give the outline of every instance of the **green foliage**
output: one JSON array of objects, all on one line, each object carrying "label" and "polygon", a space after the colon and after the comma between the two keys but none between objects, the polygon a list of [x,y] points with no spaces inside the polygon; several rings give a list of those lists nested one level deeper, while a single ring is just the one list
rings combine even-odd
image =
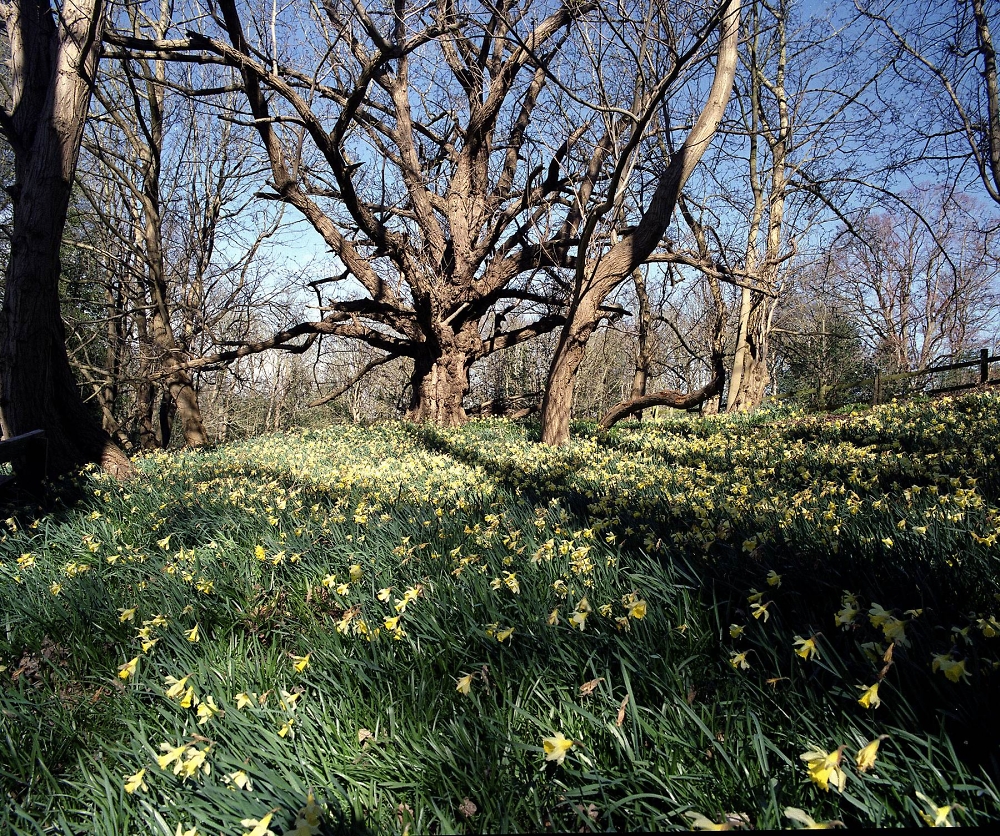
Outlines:
[{"label": "green foliage", "polygon": [[[11,508],[0,547],[0,713],[1,831],[16,833],[257,833],[600,831],[689,827],[695,814],[771,828],[790,825],[787,808],[854,826],[910,826],[929,818],[974,825],[999,818],[996,710],[1000,643],[997,594],[1000,399],[981,394],[929,403],[894,404],[832,420],[781,414],[629,425],[581,437],[561,450],[534,443],[532,430],[506,421],[480,421],[457,431],[405,424],[311,429],[196,452],[160,453],[139,460],[140,476],[122,485],[94,472],[57,487],[63,499],[46,511]],[[859,752],[883,734],[873,768],[858,767]],[[810,774],[802,754],[821,757]],[[877,699],[858,701],[877,682]]]}]

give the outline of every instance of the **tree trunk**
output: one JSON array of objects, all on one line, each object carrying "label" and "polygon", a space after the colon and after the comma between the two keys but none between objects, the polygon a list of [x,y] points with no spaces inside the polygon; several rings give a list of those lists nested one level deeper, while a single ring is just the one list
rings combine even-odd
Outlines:
[{"label": "tree trunk", "polygon": [[177,404],[169,389],[163,391],[158,411],[157,440],[158,446],[163,449],[168,449],[172,436],[174,419],[177,412]]},{"label": "tree trunk", "polygon": [[462,403],[469,389],[469,358],[464,352],[454,351],[433,357],[428,354],[418,356],[415,361],[411,382],[413,390],[407,418],[416,422],[428,422],[447,427],[458,427],[468,419]]},{"label": "tree trunk", "polygon": [[[631,401],[646,395],[650,367],[652,362],[652,353],[650,343],[650,339],[652,331],[652,311],[642,269],[633,270],[633,276],[638,303],[638,321],[637,348],[635,358],[635,367],[630,396]],[[642,421],[643,414],[641,409],[634,414],[637,420]]]},{"label": "tree trunk", "polygon": [[15,182],[12,194],[13,222],[0,333],[0,409],[6,434],[19,434],[40,428],[48,439],[48,476],[65,473],[93,461],[118,477],[131,473],[131,463],[86,408],[69,364],[59,302],[60,247],[90,94],[89,82],[96,67],[104,14],[100,0],[66,0],[57,23],[47,0],[38,0],[4,6],[13,69],[12,112],[4,112],[0,124],[15,153]]},{"label": "tree trunk", "polygon": [[760,406],[770,379],[767,362],[768,352],[768,336],[770,332],[772,307],[771,300],[763,295],[752,294],[745,288],[742,295],[746,305],[741,304],[741,317],[740,332],[733,369],[732,381],[727,400],[727,412],[750,411]]}]

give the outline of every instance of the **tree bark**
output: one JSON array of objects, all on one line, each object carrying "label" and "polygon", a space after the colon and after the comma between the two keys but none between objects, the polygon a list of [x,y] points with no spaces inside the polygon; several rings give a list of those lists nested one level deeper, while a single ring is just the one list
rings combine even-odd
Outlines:
[{"label": "tree bark", "polygon": [[13,67],[12,111],[0,111],[0,125],[15,153],[15,183],[12,192],[13,224],[0,333],[0,406],[5,434],[19,434],[40,428],[48,439],[48,476],[66,473],[88,462],[95,462],[117,477],[131,473],[131,463],[86,408],[69,365],[59,304],[60,250],[83,128],[91,95],[90,85],[97,63],[104,13],[102,0],[65,0],[57,17],[47,0],[24,1],[0,6],[6,21]]}]

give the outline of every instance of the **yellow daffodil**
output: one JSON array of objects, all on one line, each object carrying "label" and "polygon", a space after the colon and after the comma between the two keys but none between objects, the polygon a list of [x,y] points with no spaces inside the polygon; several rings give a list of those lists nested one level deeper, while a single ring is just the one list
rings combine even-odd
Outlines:
[{"label": "yellow daffodil", "polygon": [[969,675],[965,666],[965,660],[954,660],[948,655],[934,655],[932,663],[932,668],[935,673],[940,669],[950,681],[957,683],[963,678],[968,679]]},{"label": "yellow daffodil", "polygon": [[185,686],[191,675],[190,674],[178,680],[174,677],[169,675],[165,677],[164,683],[168,686],[165,696],[169,699],[178,699],[184,692]]},{"label": "yellow daffodil", "polygon": [[690,830],[711,831],[727,831],[732,829],[732,824],[727,821],[720,823],[715,823],[702,814],[694,811],[684,812],[684,816],[690,820]]},{"label": "yellow daffodil", "polygon": [[241,710],[248,706],[253,706],[253,699],[247,693],[238,693],[235,698],[236,706],[238,710]]},{"label": "yellow daffodil", "polygon": [[979,618],[977,623],[982,632],[984,637],[989,638],[993,638],[1000,635],[1000,623],[998,623],[995,617],[992,616],[987,619]]},{"label": "yellow daffodil", "polygon": [[588,613],[584,612],[576,611],[569,618],[571,625],[577,627],[582,632],[585,628],[585,624]]},{"label": "yellow daffodil", "polygon": [[384,625],[386,630],[393,631],[397,629],[401,616],[397,615],[392,617],[386,617],[384,620]]},{"label": "yellow daffodil", "polygon": [[550,613],[546,620],[547,624],[551,626],[557,625],[559,621],[559,612],[558,608],[554,608]]},{"label": "yellow daffodil", "polygon": [[289,735],[292,729],[294,722],[294,718],[290,718],[279,728],[278,735],[283,738]]},{"label": "yellow daffodil", "polygon": [[835,627],[846,627],[852,624],[860,611],[856,608],[845,604],[845,607],[835,614]]},{"label": "yellow daffodil", "polygon": [[341,596],[345,596],[349,594],[350,588],[348,583],[341,583],[336,585],[334,589],[335,593]]},{"label": "yellow daffodil", "polygon": [[127,621],[133,621],[136,611],[136,607],[125,609],[119,609],[120,614],[119,619],[120,623],[124,623]]},{"label": "yellow daffodil", "polygon": [[174,836],[198,836],[197,829],[196,827],[192,827],[187,829],[183,829],[183,826],[179,823],[178,823],[175,831]]},{"label": "yellow daffodil", "polygon": [[293,654],[291,656],[294,662],[294,670],[298,673],[302,673],[310,664],[310,655],[312,654],[308,653],[304,656],[297,656]]},{"label": "yellow daffodil", "polygon": [[832,829],[837,826],[844,827],[843,823],[837,820],[833,820],[824,822],[817,822],[809,815],[799,808],[787,807],[784,811],[785,816],[798,824],[802,825],[804,829]]},{"label": "yellow daffodil", "polygon": [[213,718],[220,710],[213,698],[210,694],[206,699],[199,704],[197,709],[198,725],[203,725]]},{"label": "yellow daffodil", "polygon": [[864,691],[858,701],[860,705],[865,708],[877,708],[881,705],[881,700],[878,694],[879,683],[877,682],[870,687],[860,686]]},{"label": "yellow daffodil", "polygon": [[134,675],[135,673],[139,657],[137,656],[122,665],[118,668],[118,675],[120,679],[125,680]]},{"label": "yellow daffodil", "polygon": [[461,677],[457,680],[456,690],[466,695],[470,694],[473,674],[468,674]]},{"label": "yellow daffodil", "polygon": [[388,601],[391,595],[392,587],[387,587],[380,590],[379,591],[376,596],[379,601],[386,602]]},{"label": "yellow daffodil", "polygon": [[921,817],[925,823],[932,827],[951,827],[955,826],[953,815],[953,811],[965,809],[959,805],[952,805],[938,806],[927,796],[920,792],[916,792],[916,796],[922,801],[927,809],[927,811],[919,811]]},{"label": "yellow daffodil", "polygon": [[796,636],[793,645],[799,648],[794,652],[803,659],[808,660],[818,657],[819,653],[815,640],[816,636],[806,639]]},{"label": "yellow daffodil", "polygon": [[766,580],[768,585],[775,588],[779,588],[782,581],[782,577],[772,569],[767,573]]},{"label": "yellow daffodil", "polygon": [[769,616],[768,608],[772,602],[768,602],[764,604],[754,603],[751,604],[751,615],[759,621],[762,617],[765,622],[768,620]]},{"label": "yellow daffodil", "polygon": [[185,780],[196,775],[199,771],[209,774],[210,770],[210,766],[207,761],[208,748],[202,750],[192,746],[185,754],[183,762],[179,761],[175,764],[174,772]]},{"label": "yellow daffodil", "polygon": [[331,588],[336,585],[337,581],[336,579],[336,575],[331,574],[324,577],[321,582],[322,586],[327,588]]},{"label": "yellow daffodil", "polygon": [[188,642],[196,643],[200,640],[199,631],[199,626],[197,623],[191,630],[185,631],[185,635]]},{"label": "yellow daffodil", "polygon": [[800,759],[806,763],[810,779],[826,792],[831,784],[839,791],[842,792],[846,783],[847,776],[840,767],[843,745],[831,753],[820,750],[811,750],[801,755]]},{"label": "yellow daffodil", "polygon": [[647,603],[643,600],[636,600],[629,608],[629,617],[641,620],[645,616],[647,609]]},{"label": "yellow daffodil", "polygon": [[193,705],[197,705],[198,700],[195,694],[193,686],[189,686],[186,692],[179,702],[180,706],[185,709],[189,709]]},{"label": "yellow daffodil", "polygon": [[273,831],[269,830],[268,828],[274,812],[269,812],[260,819],[251,819],[249,818],[241,820],[241,824],[245,827],[252,828],[248,831],[243,833],[242,836],[273,836]]},{"label": "yellow daffodil", "polygon": [[126,778],[124,782],[124,789],[128,794],[132,794],[138,790],[148,791],[148,787],[143,779],[146,771],[144,767],[134,774]]},{"label": "yellow daffodil", "polygon": [[869,612],[869,616],[872,626],[879,628],[883,626],[892,616],[892,611],[885,610],[880,604],[873,604]]},{"label": "yellow daffodil", "polygon": [[747,656],[750,651],[746,651],[739,653],[735,653],[731,656],[730,661],[731,664],[734,668],[749,669],[749,664],[747,661]]},{"label": "yellow daffodil", "polygon": [[500,630],[496,632],[495,636],[498,642],[502,642],[508,639],[512,635],[514,631],[514,627],[510,627],[503,630]]},{"label": "yellow daffodil", "polygon": [[170,547],[170,542],[172,535],[168,535],[168,536],[162,539],[157,541],[157,544],[162,551],[168,551]]},{"label": "yellow daffodil", "polygon": [[745,628],[742,626],[734,623],[730,625],[729,632],[731,638],[735,639],[739,639],[743,635]]},{"label": "yellow daffodil", "polygon": [[358,564],[352,564],[349,568],[350,582],[359,582],[363,576],[363,572],[362,567]]},{"label": "yellow daffodil", "polygon": [[246,772],[240,770],[223,776],[223,781],[228,784],[232,784],[239,789],[243,790],[252,791],[252,782]]},{"label": "yellow daffodil", "polygon": [[166,742],[159,747],[166,753],[156,757],[161,770],[166,770],[169,765],[179,760],[185,751],[190,747],[187,743],[176,747],[171,747]]},{"label": "yellow daffodil", "polygon": [[747,598],[748,604],[754,604],[759,603],[762,598],[763,598],[764,592],[759,592],[755,589],[751,589],[751,594]]},{"label": "yellow daffodil", "polygon": [[50,587],[50,591],[53,596],[58,596],[61,592],[63,587],[61,583],[53,582]]},{"label": "yellow daffodil", "polygon": [[558,765],[562,764],[569,749],[574,745],[574,741],[565,738],[562,732],[556,732],[554,736],[543,738],[543,747],[546,761],[553,761]]},{"label": "yellow daffodil", "polygon": [[860,772],[865,772],[873,768],[880,742],[888,737],[888,735],[881,735],[859,750],[856,756],[856,764]]}]

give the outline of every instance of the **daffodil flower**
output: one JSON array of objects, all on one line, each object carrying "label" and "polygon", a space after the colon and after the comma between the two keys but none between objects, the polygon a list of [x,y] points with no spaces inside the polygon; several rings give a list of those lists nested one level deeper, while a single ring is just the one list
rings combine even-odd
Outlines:
[{"label": "daffodil flower", "polygon": [[731,638],[735,639],[739,639],[742,635],[744,631],[744,627],[734,623],[730,625],[729,631]]},{"label": "daffodil flower", "polygon": [[200,770],[206,774],[210,773],[210,766],[207,761],[208,748],[203,750],[192,747],[185,754],[183,762],[178,761],[175,765],[174,772],[179,775],[185,780],[196,775]]},{"label": "daffodil flower", "polygon": [[764,604],[754,603],[751,604],[751,613],[754,618],[758,620],[762,618],[766,622],[769,616],[768,608],[772,602],[768,602]]},{"label": "daffodil flower", "polygon": [[730,659],[730,663],[734,668],[749,669],[749,664],[747,661],[747,656],[750,651],[747,651],[739,653],[734,653]]},{"label": "daffodil flower", "polygon": [[881,700],[878,694],[879,683],[877,682],[870,687],[860,686],[864,691],[858,701],[860,705],[865,708],[877,708],[881,705]]},{"label": "daffodil flower", "polygon": [[768,585],[775,588],[779,588],[783,578],[773,569],[767,573],[766,580]]},{"label": "daffodil flower", "polygon": [[815,636],[808,639],[796,636],[793,644],[799,648],[794,652],[803,659],[807,660],[811,660],[819,655],[818,649],[815,640]]},{"label": "daffodil flower", "polygon": [[386,630],[393,631],[397,629],[401,616],[397,614],[397,616],[385,618],[384,625]]},{"label": "daffodil flower", "polygon": [[127,621],[133,621],[136,611],[136,607],[125,609],[119,609],[120,614],[119,619],[120,623],[124,623]]},{"label": "daffodil flower", "polygon": [[629,617],[640,620],[645,616],[647,609],[647,602],[643,600],[637,600],[629,607]]},{"label": "daffodil flower", "polygon": [[179,680],[172,676],[166,676],[164,682],[169,686],[166,691],[166,697],[169,699],[178,699],[184,692],[186,684],[191,675],[190,674]]},{"label": "daffodil flower", "polygon": [[125,680],[134,675],[135,673],[139,657],[137,656],[122,665],[118,668],[118,675],[120,679]]},{"label": "daffodil flower", "polygon": [[290,718],[279,728],[278,735],[283,738],[289,735],[292,729],[294,722],[294,718]]},{"label": "daffodil flower", "polygon": [[456,690],[466,695],[470,694],[472,681],[474,674],[468,674],[461,677],[457,680]]},{"label": "daffodil flower", "polygon": [[570,624],[576,627],[582,632],[585,628],[585,624],[588,613],[578,611],[569,617]]},{"label": "daffodil flower", "polygon": [[547,624],[551,626],[557,625],[559,621],[559,612],[558,608],[554,608],[550,613],[546,620]]},{"label": "daffodil flower", "polygon": [[248,706],[253,706],[253,699],[247,693],[238,693],[235,698],[236,706],[238,710],[241,710]]},{"label": "daffodil flower", "polygon": [[242,836],[273,836],[273,831],[269,830],[268,828],[274,812],[269,812],[260,819],[251,819],[249,818],[241,820],[241,824],[245,827],[252,828],[248,831],[243,833]]},{"label": "daffodil flower", "polygon": [[843,748],[842,746],[830,753],[820,750],[813,750],[803,753],[800,757],[806,764],[810,779],[822,789],[827,792],[831,783],[838,791],[843,792],[847,777],[840,766]]},{"label": "daffodil flower", "polygon": [[146,770],[143,768],[134,774],[126,778],[124,782],[124,789],[129,794],[133,794],[136,790],[141,789],[148,792],[148,787],[144,781],[144,777]]},{"label": "daffodil flower", "polygon": [[358,564],[352,564],[349,568],[349,574],[351,582],[359,582],[363,576],[363,572],[362,567]]},{"label": "daffodil flower", "polygon": [[250,779],[246,772],[240,770],[223,776],[222,780],[228,784],[232,784],[242,790],[252,791],[252,784]]},{"label": "daffodil flower", "polygon": [[879,628],[883,626],[892,616],[892,611],[885,610],[880,604],[874,604],[869,611],[869,616],[872,626]]},{"label": "daffodil flower", "polygon": [[294,662],[294,670],[298,673],[302,673],[310,664],[310,659],[311,653],[308,653],[304,656],[297,656],[293,654],[291,656]]},{"label": "daffodil flower", "polygon": [[213,718],[220,710],[213,698],[210,694],[206,699],[199,704],[197,709],[198,725],[203,725]]},{"label": "daffodil flower", "polygon": [[189,686],[186,692],[179,702],[180,706],[185,709],[189,709],[193,705],[197,705],[198,699],[195,694],[193,686]]},{"label": "daffodil flower", "polygon": [[165,755],[157,756],[158,763],[161,770],[166,770],[169,765],[179,760],[185,751],[189,748],[189,744],[185,744],[175,747],[170,747],[168,743],[163,743],[160,748],[165,751]]},{"label": "daffodil flower", "polygon": [[953,811],[965,809],[959,805],[952,805],[938,806],[927,796],[920,792],[916,792],[916,796],[925,804],[930,812],[919,811],[921,817],[925,823],[932,827],[936,827],[945,826],[949,827],[954,826]]},{"label": "daffodil flower", "polygon": [[379,591],[376,596],[379,601],[386,602],[388,601],[391,595],[392,587],[387,587],[380,590]]},{"label": "daffodil flower", "polygon": [[506,640],[512,635],[514,631],[514,627],[510,627],[499,631],[495,634],[497,641],[501,643]]},{"label": "daffodil flower", "polygon": [[859,751],[856,756],[856,763],[859,771],[865,772],[873,768],[880,742],[888,737],[888,735],[882,735],[870,742]]},{"label": "daffodil flower", "polygon": [[200,640],[199,631],[199,626],[197,623],[191,630],[185,631],[185,635],[188,642],[196,643]]},{"label": "daffodil flower", "polygon": [[934,655],[932,663],[932,669],[935,673],[940,669],[948,679],[957,684],[963,677],[968,679],[968,673],[965,666],[965,660],[955,660],[947,655]]},{"label": "daffodil flower", "polygon": [[843,826],[843,823],[837,820],[833,820],[824,822],[817,822],[808,814],[800,808],[788,807],[784,811],[785,816],[798,824],[802,825],[804,829],[832,829],[838,826]]},{"label": "daffodil flower", "polygon": [[543,738],[543,747],[546,761],[553,761],[558,765],[562,764],[569,749],[574,745],[574,741],[565,738],[562,732],[556,732],[555,736]]},{"label": "daffodil flower", "polygon": [[690,820],[690,830],[711,831],[727,831],[732,829],[732,824],[727,821],[720,823],[715,823],[702,814],[694,811],[684,812],[684,816]]},{"label": "daffodil flower", "polygon": [[182,825],[178,823],[175,831],[174,836],[198,836],[196,827],[192,827],[187,829],[183,829]]}]

